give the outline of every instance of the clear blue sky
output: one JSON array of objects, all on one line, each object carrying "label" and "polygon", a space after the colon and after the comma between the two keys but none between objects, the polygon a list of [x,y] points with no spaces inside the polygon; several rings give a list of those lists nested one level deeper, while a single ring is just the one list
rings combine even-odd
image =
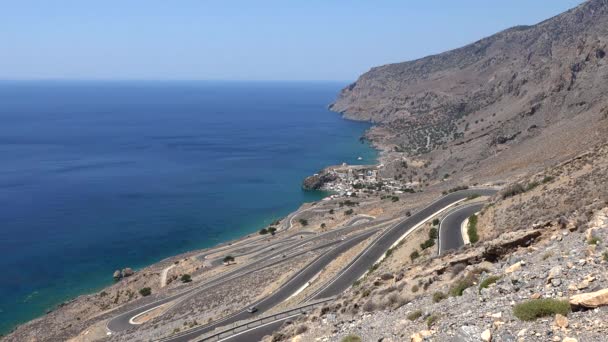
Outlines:
[{"label": "clear blue sky", "polygon": [[237,80],[353,80],[372,66],[408,60],[458,47],[516,24],[533,24],[579,4],[582,0],[399,0],[389,1],[303,0],[299,1],[233,0],[105,0],[101,1],[65,0],[8,0],[2,2],[0,13],[0,79],[214,79]]}]

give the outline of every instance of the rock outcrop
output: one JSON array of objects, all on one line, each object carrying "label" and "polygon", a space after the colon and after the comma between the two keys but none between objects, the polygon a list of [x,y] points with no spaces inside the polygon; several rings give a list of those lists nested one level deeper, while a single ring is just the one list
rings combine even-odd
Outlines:
[{"label": "rock outcrop", "polygon": [[312,176],[307,177],[303,182],[302,187],[305,190],[318,190],[322,188],[324,184],[329,183],[334,181],[338,178],[337,175],[333,174],[323,171]]}]

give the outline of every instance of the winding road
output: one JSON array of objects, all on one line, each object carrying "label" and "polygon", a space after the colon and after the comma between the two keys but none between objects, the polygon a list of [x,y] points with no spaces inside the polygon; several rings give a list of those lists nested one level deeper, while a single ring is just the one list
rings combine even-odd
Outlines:
[{"label": "winding road", "polygon": [[[287,299],[308,283],[316,275],[340,255],[373,235],[378,234],[375,239],[335,277],[306,299],[308,301],[331,297],[340,294],[366,273],[368,269],[381,259],[388,249],[405,236],[436,215],[465,200],[472,195],[488,196],[494,194],[497,190],[480,188],[460,191],[443,196],[412,215],[390,226],[380,233],[378,226],[343,240],[338,240],[317,247],[317,249],[331,247],[298,272],[272,294],[253,304],[259,310],[254,314],[249,313],[245,308],[229,316],[203,326],[189,330],[162,340],[175,342],[190,341],[219,327],[256,316],[272,308]],[[184,297],[188,297],[205,290],[246,274],[261,270],[259,268],[249,271],[238,269],[220,276],[209,283],[157,301],[119,315],[109,321],[107,327],[109,331],[120,331],[135,327],[130,321],[133,317],[162,305]],[[222,340],[231,341],[255,341],[277,329],[287,319],[285,318],[244,331]],[[462,237],[451,245],[456,224],[460,216],[460,210],[455,210],[447,216],[452,217],[449,222],[444,219],[440,233],[440,251],[462,244]],[[470,206],[463,206],[468,210],[462,214],[466,218]],[[460,236],[460,221],[456,226]],[[345,230],[350,227],[346,227],[336,231]],[[263,267],[272,267],[272,263]],[[389,220],[378,221],[379,224]],[[311,251],[303,251],[302,254]],[[277,263],[285,261],[281,259]]]}]

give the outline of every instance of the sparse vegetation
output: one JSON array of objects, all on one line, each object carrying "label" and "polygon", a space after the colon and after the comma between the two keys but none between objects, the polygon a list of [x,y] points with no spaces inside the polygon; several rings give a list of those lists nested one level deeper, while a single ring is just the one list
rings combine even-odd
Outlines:
[{"label": "sparse vegetation", "polygon": [[344,214],[348,216],[348,215],[352,215],[354,213],[353,209],[349,209],[345,211]]},{"label": "sparse vegetation", "polygon": [[477,215],[471,215],[469,218],[467,232],[469,239],[471,243],[475,243],[479,241],[479,237],[477,231],[477,225],[478,219]]},{"label": "sparse vegetation", "polygon": [[462,296],[464,290],[474,285],[475,279],[471,276],[467,276],[454,284],[451,288],[449,292],[449,293],[452,297],[461,296]]},{"label": "sparse vegetation", "polygon": [[500,278],[499,276],[489,276],[480,283],[479,288],[480,293],[482,291],[480,290],[487,288],[492,284],[496,283]]},{"label": "sparse vegetation", "polygon": [[566,316],[571,310],[569,302],[567,300],[545,299],[534,299],[536,300],[531,300],[515,305],[513,312],[518,319],[525,321],[532,321],[538,318],[560,314]]},{"label": "sparse vegetation", "polygon": [[543,184],[546,184],[554,180],[556,178],[552,176],[545,176],[542,181]]},{"label": "sparse vegetation", "polygon": [[523,185],[517,183],[511,185],[504,190],[502,194],[502,198],[503,200],[517,195],[525,192],[526,191]]},{"label": "sparse vegetation", "polygon": [[447,295],[444,293],[440,291],[433,293],[433,297],[432,299],[434,303],[437,303],[447,298]]},{"label": "sparse vegetation", "polygon": [[421,317],[423,314],[424,313],[420,310],[415,310],[407,315],[407,319],[411,321],[414,321]]},{"label": "sparse vegetation", "polygon": [[593,236],[589,238],[587,242],[588,242],[589,245],[599,245],[601,243],[601,239],[595,236]]},{"label": "sparse vegetation", "polygon": [[431,314],[426,320],[427,327],[430,328],[439,320],[440,316],[437,314]]},{"label": "sparse vegetation", "polygon": [[603,255],[603,259],[604,261],[608,261],[608,252],[604,252]]},{"label": "sparse vegetation", "polygon": [[392,202],[396,202],[399,201],[399,197],[395,196],[392,196],[391,199]]},{"label": "sparse vegetation", "polygon": [[139,290],[140,295],[145,296],[143,297],[148,296],[152,293],[152,292],[150,287],[145,287]]},{"label": "sparse vegetation", "polygon": [[362,340],[359,336],[350,334],[352,335],[345,336],[347,337],[342,338],[341,342],[362,342]]}]

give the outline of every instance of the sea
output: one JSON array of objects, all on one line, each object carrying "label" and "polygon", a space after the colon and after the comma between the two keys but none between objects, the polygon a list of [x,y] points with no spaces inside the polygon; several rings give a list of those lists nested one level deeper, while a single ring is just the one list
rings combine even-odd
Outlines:
[{"label": "sea", "polygon": [[5,334],[19,324],[40,316],[65,301],[112,284],[112,271],[126,267],[140,268],[181,252],[208,247],[252,233],[297,209],[302,203],[321,200],[327,193],[301,191],[302,179],[326,166],[344,163],[370,164],[376,162],[377,152],[359,139],[370,124],[345,120],[327,109],[345,83],[333,82],[117,81],[50,81],[0,81],[0,333]]}]

